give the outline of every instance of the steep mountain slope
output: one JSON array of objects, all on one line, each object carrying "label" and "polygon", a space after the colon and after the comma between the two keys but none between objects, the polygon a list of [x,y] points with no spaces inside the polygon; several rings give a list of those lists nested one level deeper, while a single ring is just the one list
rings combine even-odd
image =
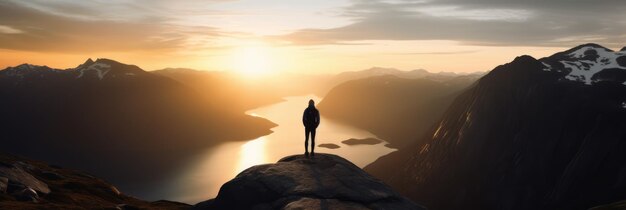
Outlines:
[{"label": "steep mountain slope", "polygon": [[378,175],[398,190],[414,200],[434,209],[583,209],[620,200],[626,197],[626,142],[626,111],[626,67],[623,62],[626,52],[615,52],[595,44],[587,44],[538,60],[528,56],[522,56],[507,64],[499,66],[479,80],[477,84],[456,98],[439,123],[425,137],[423,146],[415,145],[382,158],[367,168],[397,172]]},{"label": "steep mountain slope", "polygon": [[445,79],[440,77],[437,81],[430,79],[411,79],[401,78],[391,75],[386,75],[350,81],[333,88],[319,104],[318,107],[323,115],[367,130],[391,143],[392,147],[401,148],[414,141],[416,137],[424,134],[442,115],[445,110],[460,91],[475,81],[476,77],[468,76],[451,76]]},{"label": "steep mountain slope", "polygon": [[[141,184],[133,180],[147,180],[167,176],[170,168],[175,167],[189,154],[222,141],[248,139],[268,133],[273,124],[265,120],[248,116],[228,109],[229,102],[200,94],[172,79],[146,72],[134,65],[128,65],[106,59],[99,59],[95,61],[89,60],[73,69],[61,70],[26,64],[0,71],[0,116],[1,150],[96,173],[112,181],[126,191],[134,192],[134,186]],[[145,173],[154,174],[146,178]]]},{"label": "steep mountain slope", "polygon": [[336,155],[317,153],[314,157],[306,157],[302,155],[294,155],[283,158],[274,164],[267,164],[254,166],[243,171],[233,179],[222,186],[216,198],[197,204],[193,209],[360,209],[377,209],[412,210],[425,209],[394,192],[387,185],[372,177],[350,162]]}]

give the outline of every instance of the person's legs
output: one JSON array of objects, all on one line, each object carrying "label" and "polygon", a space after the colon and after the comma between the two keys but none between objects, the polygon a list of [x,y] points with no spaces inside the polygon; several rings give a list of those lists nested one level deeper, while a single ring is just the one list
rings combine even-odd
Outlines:
[{"label": "person's legs", "polygon": [[308,156],[308,145],[309,133],[311,133],[311,130],[310,129],[305,127],[305,155]]},{"label": "person's legs", "polygon": [[311,155],[314,156],[315,140],[316,133],[316,129],[312,129],[310,130],[311,134]]}]

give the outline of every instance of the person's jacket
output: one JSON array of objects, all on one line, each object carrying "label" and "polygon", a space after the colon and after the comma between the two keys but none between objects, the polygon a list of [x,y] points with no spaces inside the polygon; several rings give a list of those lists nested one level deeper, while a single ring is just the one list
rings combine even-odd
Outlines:
[{"label": "person's jacket", "polygon": [[320,122],[320,118],[319,111],[313,106],[308,106],[304,111],[302,120],[305,127],[310,128],[317,128]]}]

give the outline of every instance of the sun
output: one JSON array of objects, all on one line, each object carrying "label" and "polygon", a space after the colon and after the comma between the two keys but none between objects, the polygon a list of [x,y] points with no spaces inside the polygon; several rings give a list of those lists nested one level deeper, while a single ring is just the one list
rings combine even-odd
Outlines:
[{"label": "sun", "polygon": [[269,47],[262,45],[252,45],[248,46],[241,47],[235,50],[232,57],[233,66],[233,70],[245,77],[250,78],[256,78],[266,76],[271,73],[273,69],[272,62],[271,53]]}]

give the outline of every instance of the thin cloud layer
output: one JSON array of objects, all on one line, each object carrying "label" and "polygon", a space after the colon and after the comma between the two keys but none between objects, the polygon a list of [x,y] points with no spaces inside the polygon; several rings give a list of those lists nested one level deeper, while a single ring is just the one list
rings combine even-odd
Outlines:
[{"label": "thin cloud layer", "polygon": [[528,46],[569,46],[586,42],[598,42],[613,47],[621,47],[626,41],[626,13],[622,12],[626,9],[626,2],[618,0],[596,1],[571,1],[565,0],[543,1],[462,0],[443,0],[421,1],[401,0],[389,1],[358,0],[343,13],[357,21],[347,26],[329,29],[311,29],[301,30],[291,34],[274,38],[287,40],[295,44],[307,45],[314,44],[334,44],[353,41],[376,40],[451,40],[471,45]]},{"label": "thin cloud layer", "polygon": [[[587,42],[595,42],[613,48],[621,48],[626,42],[626,4],[623,0],[585,1],[553,0],[549,1],[489,0],[353,0],[349,2],[334,0],[328,0],[302,3],[284,0],[190,0],[181,1],[155,0],[113,0],[109,1],[91,0],[76,1],[70,0],[0,0],[0,49],[29,52],[80,53],[149,51],[158,53],[167,52],[185,56],[191,55],[206,56],[221,50],[259,41],[277,46],[337,45],[335,49],[371,45],[381,46],[380,41],[422,41],[437,40],[452,41],[453,45],[570,47]],[[456,50],[443,50],[429,53],[419,51],[399,54],[438,55],[454,54]]]},{"label": "thin cloud layer", "polygon": [[[61,52],[78,52],[119,51],[146,50],[170,50],[184,48],[192,37],[197,40],[203,38],[225,36],[218,29],[209,27],[194,27],[171,24],[168,16],[159,16],[146,7],[134,7],[130,4],[107,4],[107,8],[91,4],[63,4],[59,2],[40,3],[36,1],[32,2],[4,1],[0,3],[0,48],[15,50]],[[116,13],[109,10],[116,10]],[[112,15],[119,13],[119,16]]]}]

